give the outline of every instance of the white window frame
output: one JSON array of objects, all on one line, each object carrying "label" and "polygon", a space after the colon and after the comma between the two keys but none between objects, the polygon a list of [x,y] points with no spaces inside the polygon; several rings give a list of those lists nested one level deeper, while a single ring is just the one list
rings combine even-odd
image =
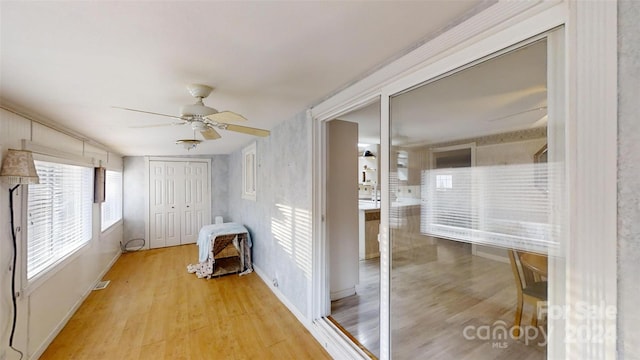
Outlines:
[{"label": "white window frame", "polygon": [[256,192],[257,184],[257,166],[256,143],[254,142],[242,150],[242,198],[249,200],[256,201],[257,190]]},{"label": "white window frame", "polygon": [[[324,318],[327,313],[326,287],[328,274],[326,267],[327,246],[324,237],[324,184],[322,178],[324,168],[322,140],[324,123],[381,96],[381,116],[382,138],[389,134],[389,96],[418,83],[466,64],[561,25],[565,26],[564,44],[560,50],[565,52],[565,71],[555,85],[562,87],[566,95],[566,148],[569,215],[566,263],[559,264],[566,275],[581,274],[570,279],[570,291],[566,291],[565,304],[569,306],[584,303],[613,307],[617,305],[616,212],[617,200],[616,185],[617,163],[617,6],[615,2],[553,1],[533,3],[499,2],[330,98],[309,111],[308,116],[313,124],[314,177],[313,192],[313,249],[312,296],[310,302],[310,319],[318,339],[327,345],[329,353],[338,354],[354,346],[334,331]],[[562,328],[549,334],[548,358],[616,358],[616,317],[598,319],[580,318],[574,314],[566,319]],[[381,248],[381,360],[390,358],[389,335],[389,280],[388,235],[388,224],[381,224],[380,238]],[[589,329],[598,326],[609,335],[600,342],[565,343],[565,330]],[[389,145],[387,141],[381,150],[381,174],[389,174]],[[388,177],[382,175],[382,201],[388,203]],[[388,219],[388,208],[382,207],[382,219]],[[550,289],[551,294],[558,289]]]},{"label": "white window frame", "polygon": [[[105,178],[105,201],[101,205],[101,222],[100,220],[101,233],[105,233],[112,227],[120,223],[123,217],[123,172],[114,170],[106,169]],[[113,194],[112,192],[110,197],[110,188],[113,184],[110,185],[110,178],[109,173],[119,174],[119,183],[117,189],[119,189],[119,193]],[[105,219],[105,207],[115,207],[114,211],[118,211],[119,215],[116,220],[109,219]],[[113,195],[117,195],[114,200]],[[110,220],[108,223],[104,220]]]}]

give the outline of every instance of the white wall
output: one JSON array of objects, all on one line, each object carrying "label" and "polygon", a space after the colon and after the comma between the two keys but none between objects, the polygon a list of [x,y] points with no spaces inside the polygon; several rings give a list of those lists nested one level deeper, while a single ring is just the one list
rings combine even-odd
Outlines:
[{"label": "white wall", "polygon": [[[23,293],[18,300],[18,326],[13,345],[25,353],[25,359],[35,358],[43,352],[96,283],[119,256],[119,243],[122,239],[122,222],[116,224],[101,235],[100,230],[100,208],[98,204],[93,204],[93,236],[89,243],[75,254],[53,269],[50,276],[36,286]],[[95,159],[94,165],[99,165],[99,159],[106,168],[122,169],[122,158],[116,154],[110,153],[100,148],[24,118],[8,111],[0,109],[0,147],[3,159],[9,148],[22,149],[22,139],[31,140],[30,145],[33,149],[48,155]],[[12,306],[10,292],[11,275],[8,270],[12,260],[12,245],[9,226],[8,185],[0,183],[0,220],[2,224],[0,236],[0,325],[0,359],[5,351],[8,359],[18,359],[18,354],[8,349],[12,315]],[[25,214],[20,205],[23,194],[21,186],[15,198],[17,207],[15,212],[18,222]],[[19,249],[18,260],[22,255],[24,239],[18,233]],[[18,271],[16,286],[19,291],[21,275]],[[20,271],[24,271],[21,263],[16,267]]]},{"label": "white wall", "polygon": [[[124,242],[135,239],[145,239],[145,225],[147,220],[145,217],[145,203],[147,200],[147,187],[145,177],[145,159],[141,156],[132,157],[127,156],[122,160],[124,161],[123,182],[128,185],[123,187],[123,207],[124,229]],[[148,249],[148,241],[144,244]]]},{"label": "white wall", "polygon": [[618,6],[618,29],[619,33],[618,44],[618,163],[618,354],[620,359],[638,359],[640,355],[640,313],[640,264],[640,101],[640,46],[640,1],[619,1]]},{"label": "white wall", "polygon": [[328,121],[326,130],[327,136],[327,168],[326,223],[327,239],[329,243],[329,250],[330,296],[332,301],[356,294],[355,288],[359,281],[359,223],[358,202],[356,189],[358,185],[356,175],[358,158],[356,150],[358,134],[358,124],[339,120]]}]

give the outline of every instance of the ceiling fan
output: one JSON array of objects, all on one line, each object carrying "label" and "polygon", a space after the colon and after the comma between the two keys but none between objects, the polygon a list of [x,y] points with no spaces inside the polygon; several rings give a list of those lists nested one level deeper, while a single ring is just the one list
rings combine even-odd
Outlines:
[{"label": "ceiling fan", "polygon": [[[185,105],[181,107],[179,116],[170,115],[140,110],[121,107],[114,107],[120,109],[137,112],[169,117],[181,120],[181,122],[143,126],[135,126],[132,128],[145,128],[189,124],[194,131],[199,131],[206,140],[214,140],[222,137],[216,130],[224,130],[237,132],[251,135],[264,137],[269,136],[270,132],[266,130],[233,124],[228,123],[235,121],[244,121],[248,120],[241,115],[231,111],[221,111],[204,105],[203,99],[209,96],[213,89],[212,87],[200,84],[194,84],[186,86],[191,95],[197,99],[196,103],[191,105]],[[202,141],[195,139],[189,139],[187,140],[178,140],[177,144],[184,144],[189,150]],[[192,147],[187,147],[188,143]]]}]

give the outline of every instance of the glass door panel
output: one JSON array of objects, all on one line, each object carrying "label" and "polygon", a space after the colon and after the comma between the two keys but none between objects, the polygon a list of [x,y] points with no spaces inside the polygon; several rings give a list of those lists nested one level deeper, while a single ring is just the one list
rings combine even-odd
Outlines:
[{"label": "glass door panel", "polygon": [[564,162],[561,156],[564,137],[547,124],[562,124],[550,107],[560,103],[548,100],[554,91],[549,88],[547,39],[543,38],[504,52],[390,98],[389,208],[388,217],[391,261],[390,279],[390,306],[391,358],[396,359],[437,358],[474,359],[518,358],[545,359],[547,350],[546,341],[547,322],[545,307],[549,284],[565,280],[548,276],[548,255],[556,253],[563,224],[561,218]]}]

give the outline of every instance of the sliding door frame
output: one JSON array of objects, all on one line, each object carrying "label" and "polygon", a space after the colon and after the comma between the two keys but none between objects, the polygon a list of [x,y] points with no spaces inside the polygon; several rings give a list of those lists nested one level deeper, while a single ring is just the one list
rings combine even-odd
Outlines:
[{"label": "sliding door frame", "polygon": [[[309,111],[313,126],[313,202],[313,243],[312,302],[309,316],[315,326],[324,330],[313,332],[331,353],[341,353],[329,345],[346,348],[353,347],[338,334],[332,334],[323,320],[331,306],[325,290],[328,271],[326,263],[326,241],[324,237],[324,184],[319,175],[324,173],[322,130],[325,122],[356,108],[380,96],[381,104],[381,188],[382,198],[380,238],[381,254],[380,359],[391,359],[390,336],[390,252],[388,220],[389,216],[389,98],[424,81],[435,78],[477,60],[560,26],[564,26],[564,74],[560,77],[565,93],[566,137],[565,148],[568,209],[568,230],[565,262],[562,269],[566,276],[564,302],[568,307],[596,305],[605,310],[617,306],[616,213],[617,197],[617,6],[615,2],[546,1],[533,4],[526,2],[499,2],[333,96]],[[614,358],[616,353],[616,315],[594,319],[573,311],[562,320],[561,331],[550,332],[548,358]],[[575,338],[580,331],[587,332],[588,338]],[[600,331],[603,336],[596,338],[593,330]]]}]

